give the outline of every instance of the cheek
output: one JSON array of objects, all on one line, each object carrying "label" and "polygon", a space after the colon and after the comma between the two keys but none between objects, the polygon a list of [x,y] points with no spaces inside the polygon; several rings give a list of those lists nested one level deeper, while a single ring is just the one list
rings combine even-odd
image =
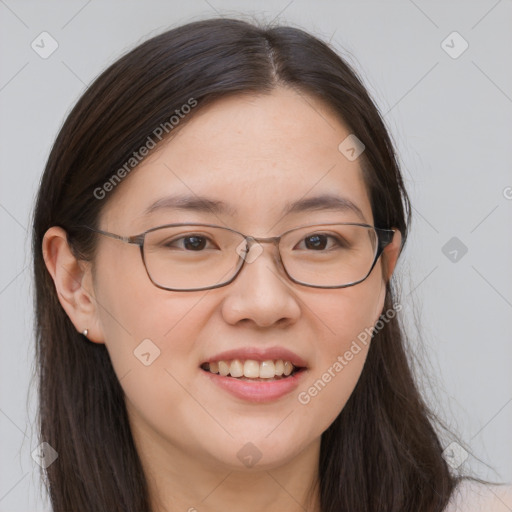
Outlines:
[{"label": "cheek", "polygon": [[165,368],[176,368],[176,361],[186,360],[202,327],[201,300],[206,291],[188,294],[163,290],[154,286],[147,275],[138,250],[134,247],[123,247],[124,251],[120,250],[110,255],[107,250],[98,259],[95,290],[97,299],[98,314],[106,346],[119,379],[130,371],[138,371],[147,366]]},{"label": "cheek", "polygon": [[[145,271],[141,260],[120,256],[113,267],[104,261],[102,266],[98,264],[97,282],[99,314],[107,349],[116,375],[125,394],[126,404],[129,411],[133,429],[144,428],[141,424],[149,425],[150,430],[177,443],[187,444],[190,437],[190,425],[199,417],[204,417],[205,412],[187,392],[191,373],[198,371],[198,359],[190,356],[194,353],[195,344],[204,328],[204,319],[208,318],[204,299],[205,291],[189,294],[165,291],[153,286]],[[190,417],[189,421],[176,421],[176,416],[185,418]],[[198,449],[191,444],[189,450]],[[134,269],[130,273],[125,269]]]},{"label": "cheek", "polygon": [[314,313],[321,311],[318,322],[324,335],[316,337],[315,361],[308,378],[298,391],[297,401],[314,416],[319,419],[324,429],[330,425],[342,410],[352,393],[360,377],[368,352],[371,340],[371,330],[379,317],[384,303],[385,293],[385,286],[381,279],[381,273],[375,272],[365,281],[356,286],[342,290],[335,296],[330,296],[328,301]]},{"label": "cheek", "polygon": [[382,311],[385,299],[385,284],[381,278],[381,273],[374,271],[366,280],[355,286],[339,290],[332,294],[326,296],[324,300],[318,302],[318,309],[314,309],[318,317],[317,324],[324,334],[320,339],[321,346],[317,347],[316,353],[326,364],[325,355],[331,360],[349,349],[353,341],[358,339],[364,342],[365,335],[376,323]]}]

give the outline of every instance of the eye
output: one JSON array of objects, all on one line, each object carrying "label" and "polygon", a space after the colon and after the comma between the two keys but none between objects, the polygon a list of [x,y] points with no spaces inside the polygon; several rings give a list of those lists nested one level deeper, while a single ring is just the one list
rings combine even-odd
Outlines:
[{"label": "eye", "polygon": [[[162,243],[163,247],[171,249],[174,248],[178,248],[185,249],[191,251],[200,252],[206,247],[208,243],[212,242],[213,246],[218,249],[217,245],[207,237],[201,235],[193,234],[188,235],[184,236],[171,240]],[[184,241],[180,244],[178,243]]]},{"label": "eye", "polygon": [[[343,242],[343,240],[336,236],[329,235],[325,234],[317,233],[306,236],[302,241],[306,241],[305,245],[307,249],[320,250],[325,250],[329,239],[333,241],[335,247],[344,247],[345,245]],[[332,244],[329,248],[333,248]]]}]

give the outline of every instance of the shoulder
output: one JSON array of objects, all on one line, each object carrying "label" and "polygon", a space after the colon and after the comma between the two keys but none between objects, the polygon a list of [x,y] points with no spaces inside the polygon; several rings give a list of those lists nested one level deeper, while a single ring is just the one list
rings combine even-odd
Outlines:
[{"label": "shoulder", "polygon": [[448,505],[443,512],[508,512],[512,511],[512,485],[496,485],[484,484],[470,480],[461,480],[455,489]]}]

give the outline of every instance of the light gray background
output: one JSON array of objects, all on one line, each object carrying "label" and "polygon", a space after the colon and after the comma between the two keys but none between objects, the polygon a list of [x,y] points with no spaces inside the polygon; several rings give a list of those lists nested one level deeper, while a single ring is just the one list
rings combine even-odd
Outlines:
[{"label": "light gray background", "polygon": [[[332,43],[357,68],[383,114],[398,149],[405,179],[414,206],[412,234],[397,270],[403,283],[402,302],[414,353],[424,360],[430,380],[424,382],[427,400],[478,457],[495,469],[494,473],[471,456],[460,467],[488,478],[512,482],[512,337],[510,327],[512,307],[512,171],[512,69],[510,58],[512,43],[512,4],[511,0],[445,1],[327,1],[285,0],[241,2],[219,0],[169,1],[81,1],[44,2],[0,0],[0,142],[0,218],[2,239],[0,287],[0,512],[49,511],[49,505],[40,496],[38,469],[30,454],[38,445],[34,430],[35,386],[28,390],[34,355],[32,328],[32,290],[29,244],[31,211],[40,176],[59,126],[88,83],[124,51],[174,25],[219,14],[225,16],[254,15],[259,20],[278,20],[304,28]],[[60,46],[48,59],[42,59],[30,46],[42,31],[48,31]],[[454,60],[440,45],[455,30],[470,44],[464,53]],[[441,249],[454,236],[469,249],[453,263]],[[453,37],[446,42],[455,51],[462,47]],[[421,340],[414,325],[417,314]]]}]

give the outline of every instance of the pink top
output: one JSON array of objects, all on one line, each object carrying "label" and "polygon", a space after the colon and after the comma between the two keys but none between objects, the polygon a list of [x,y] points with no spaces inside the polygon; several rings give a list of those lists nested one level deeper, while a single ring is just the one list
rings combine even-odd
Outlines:
[{"label": "pink top", "polygon": [[512,485],[503,486],[499,485],[486,485],[471,481],[462,481],[454,491],[449,503],[443,512],[512,512]]}]

